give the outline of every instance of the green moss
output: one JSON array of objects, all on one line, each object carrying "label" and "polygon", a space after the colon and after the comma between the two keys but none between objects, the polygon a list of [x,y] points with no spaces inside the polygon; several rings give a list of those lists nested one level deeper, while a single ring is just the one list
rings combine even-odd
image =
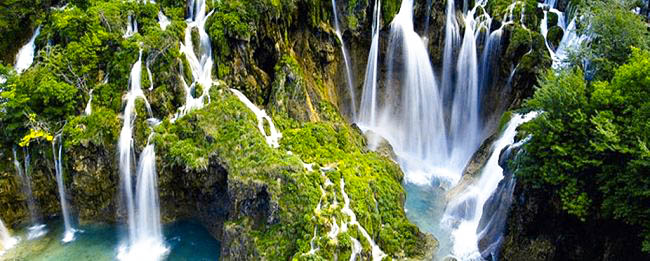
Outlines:
[{"label": "green moss", "polygon": [[498,128],[498,132],[501,133],[504,131],[508,123],[512,118],[513,114],[512,111],[506,111],[501,118],[499,122]]}]

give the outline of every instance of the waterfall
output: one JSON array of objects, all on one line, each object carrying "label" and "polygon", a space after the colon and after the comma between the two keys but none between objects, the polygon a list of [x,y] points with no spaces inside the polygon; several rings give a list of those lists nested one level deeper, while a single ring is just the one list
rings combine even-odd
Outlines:
[{"label": "waterfall", "polygon": [[127,26],[125,34],[124,33],[123,38],[128,38],[132,36],[137,33],[138,33],[138,29],[137,20],[130,15],[129,14],[127,22]]},{"label": "waterfall", "polygon": [[119,165],[121,184],[121,188],[123,199],[127,212],[127,222],[129,234],[129,242],[135,238],[135,223],[134,219],[135,213],[134,207],[132,179],[132,173],[134,153],[133,148],[134,144],[132,136],[133,134],[133,122],[135,119],[135,101],[139,98],[146,99],[141,89],[141,75],[142,65],[141,63],[142,51],[140,51],[139,57],[132,67],[129,80],[129,90],[126,96],[126,104],[123,115],[123,126],[121,130],[118,144],[119,154]]},{"label": "waterfall", "polygon": [[338,19],[336,4],[336,0],[332,0],[333,12],[333,16],[335,27],[335,32],[337,36],[341,43],[341,48],[344,60],[346,72],[346,79],[349,95],[351,107],[351,115],[353,120],[357,120],[357,114],[356,97],[353,84],[353,79],[351,70],[350,65],[349,55],[345,46],[345,43],[343,39],[339,24]]},{"label": "waterfall", "polygon": [[[52,149],[55,166],[56,178],[59,193],[60,203],[62,210],[62,214],[64,222],[64,235],[62,241],[66,243],[74,240],[75,229],[73,228],[71,224],[68,206],[65,194],[65,189],[63,179],[62,152],[63,146],[62,135],[58,134],[52,142]],[[58,153],[57,150],[57,140],[58,142]]]},{"label": "waterfall", "polygon": [[166,17],[162,11],[159,11],[158,14],[158,19],[160,28],[164,31],[171,23],[167,17]]},{"label": "waterfall", "polygon": [[89,116],[92,114],[92,105],[91,105],[93,97],[93,90],[95,89],[91,89],[89,92],[89,99],[85,107],[84,111],[84,115]]},{"label": "waterfall", "polygon": [[[565,65],[565,61],[568,57],[569,53],[568,52],[572,49],[578,48],[582,43],[589,40],[589,36],[581,34],[578,34],[576,24],[577,17],[572,18],[568,25],[566,23],[566,14],[556,9],[556,0],[545,0],[544,3],[538,4],[538,7],[543,9],[543,18],[540,25],[540,32],[545,39],[545,43],[552,60],[552,68],[557,70]],[[548,12],[555,13],[558,17],[558,25],[564,32],[563,36],[558,46],[555,46],[555,51],[550,44],[547,38],[548,32]]]},{"label": "waterfall", "polygon": [[20,74],[29,68],[32,64],[34,60],[36,47],[35,45],[35,41],[39,34],[40,34],[41,26],[40,24],[36,29],[33,35],[30,39],[28,43],[21,48],[16,56],[14,67],[15,71]]},{"label": "waterfall", "polygon": [[22,183],[22,187],[23,193],[27,200],[27,204],[30,215],[31,225],[28,229],[28,238],[29,240],[41,237],[47,233],[47,230],[45,229],[45,225],[40,223],[40,215],[36,205],[36,203],[32,193],[30,173],[30,160],[29,149],[25,147],[23,150],[25,156],[24,163],[24,171],[21,164],[18,160],[16,149],[14,146],[13,151],[13,162],[17,173],[21,179]]},{"label": "waterfall", "polygon": [[[180,43],[180,50],[185,56],[189,64],[193,78],[189,86],[181,73],[180,75],[185,93],[185,105],[181,106],[176,114],[172,119],[172,122],[193,110],[202,108],[206,103],[210,101],[209,91],[213,83],[212,74],[212,67],[213,63],[211,43],[208,35],[205,29],[205,24],[212,11],[206,15],[206,5],[205,0],[191,0],[189,3],[189,11],[190,17],[186,20],[187,26],[185,30],[185,36],[184,41]],[[199,53],[195,54],[191,34],[193,28],[198,28],[200,44],[198,49]],[[193,94],[198,84],[202,89],[202,93],[196,97]]]},{"label": "waterfall", "polygon": [[[385,106],[376,117],[376,122],[360,122],[359,126],[365,129],[370,129],[384,137],[392,144],[407,175],[407,180],[418,183],[425,183],[429,182],[434,172],[422,169],[422,166],[428,166],[432,163],[442,164],[447,152],[446,139],[442,109],[437,85],[427,51],[422,38],[413,29],[413,1],[405,0],[402,4],[400,10],[392,22],[387,57],[388,75],[387,83],[388,93],[382,96],[394,99],[384,101]],[[367,108],[365,102],[362,111],[374,111],[374,108]],[[365,86],[373,86],[373,81],[367,81]],[[375,90],[374,99],[378,97]],[[370,93],[374,90],[366,88]]]},{"label": "waterfall", "polygon": [[[462,172],[462,170],[468,162],[476,149],[480,146],[481,138],[479,126],[479,104],[480,100],[478,96],[478,65],[476,40],[474,32],[474,27],[473,12],[470,12],[465,18],[465,31],[461,48],[459,54],[456,72],[457,76],[456,84],[454,90],[449,132],[449,139],[451,146],[451,155],[448,167],[458,173]],[[446,88],[451,88],[451,86],[443,86]]]},{"label": "waterfall", "polygon": [[140,155],[137,172],[136,201],[135,199],[136,210],[134,219],[135,223],[134,240],[128,248],[128,252],[121,252],[117,255],[119,260],[158,260],[167,254],[169,250],[164,244],[164,240],[162,235],[162,231],[158,193],[156,166],[155,149],[153,144],[148,144]]},{"label": "waterfall", "polygon": [[519,115],[515,115],[509,122],[504,132],[501,136],[492,146],[490,157],[480,174],[480,178],[474,183],[469,185],[448,204],[442,222],[444,225],[448,226],[451,231],[452,246],[451,255],[457,259],[462,260],[481,260],[478,244],[482,229],[479,229],[479,224],[483,214],[484,206],[489,197],[494,193],[499,183],[504,177],[503,170],[499,164],[499,157],[503,149],[507,146],[514,143],[514,139],[517,127],[526,122],[534,118],[538,113],[532,112],[523,116]]},{"label": "waterfall", "polygon": [[377,123],[377,89],[378,73],[379,45],[380,18],[381,6],[381,0],[375,0],[374,15],[372,27],[372,41],[366,69],[364,84],[358,121],[358,123],[362,123],[368,126],[375,127]]},{"label": "waterfall", "polygon": [[[455,0],[447,0],[446,10],[445,35],[445,43],[443,53],[443,63],[442,82],[442,86],[450,86],[454,83],[453,70],[453,66],[455,62],[454,51],[459,42],[459,27],[456,19]],[[442,98],[446,101],[450,101],[452,97],[452,93],[451,88],[442,88]],[[449,110],[450,104],[445,103],[445,109]]]},{"label": "waterfall", "polygon": [[[265,138],[268,145],[274,148],[279,148],[279,140],[281,139],[282,135],[276,128],[272,120],[266,113],[264,110],[261,110],[256,106],[243,94],[239,91],[235,89],[230,90],[237,96],[239,100],[247,106],[256,116],[258,123],[258,128],[261,133]],[[265,129],[264,125],[264,121],[268,122],[269,128],[269,134]]]},{"label": "waterfall", "polygon": [[478,244],[481,254],[481,256],[489,260],[499,260],[499,251],[503,241],[503,234],[513,198],[513,193],[515,188],[516,182],[513,172],[508,166],[508,162],[511,157],[517,155],[511,155],[513,150],[524,144],[530,140],[531,136],[528,137],[518,142],[503,149],[499,158],[498,163],[503,169],[503,178],[499,183],[495,191],[484,204],[483,211],[477,231],[479,240]]},{"label": "waterfall", "polygon": [[19,239],[11,236],[8,230],[1,219],[0,220],[0,256],[7,250],[11,248],[16,244],[18,243]]},{"label": "waterfall", "polygon": [[[155,164],[155,154],[153,145],[148,144],[142,152],[137,167],[137,185],[134,190],[132,179],[135,157],[133,135],[133,123],[136,118],[135,103],[137,99],[143,99],[147,108],[149,115],[151,115],[151,109],[141,88],[142,64],[142,50],[140,50],[139,57],[132,67],[129,80],[129,90],[126,96],[126,104],[123,117],[124,121],[119,140],[119,162],[121,185],[122,199],[126,208],[127,220],[128,240],[127,244],[122,244],[119,249],[117,259],[122,260],[160,259],[169,251],[164,245],[161,230]],[[154,123],[159,122],[154,119],[147,121]]]}]

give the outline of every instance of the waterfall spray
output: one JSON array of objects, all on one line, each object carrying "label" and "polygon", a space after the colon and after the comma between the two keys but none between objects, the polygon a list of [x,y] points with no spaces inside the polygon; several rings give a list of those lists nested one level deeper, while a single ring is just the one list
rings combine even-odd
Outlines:
[{"label": "waterfall spray", "polygon": [[501,137],[493,144],[490,156],[485,166],[480,173],[480,178],[474,184],[470,184],[467,188],[453,199],[448,205],[441,224],[448,226],[451,232],[452,244],[451,255],[457,259],[462,260],[481,260],[481,255],[479,251],[478,244],[480,233],[483,229],[479,229],[479,223],[483,214],[484,205],[488,199],[496,189],[499,183],[504,178],[503,170],[499,164],[499,157],[502,150],[507,146],[514,143],[517,127],[535,117],[538,112],[532,112],[523,116],[519,115],[515,115],[510,121]]}]

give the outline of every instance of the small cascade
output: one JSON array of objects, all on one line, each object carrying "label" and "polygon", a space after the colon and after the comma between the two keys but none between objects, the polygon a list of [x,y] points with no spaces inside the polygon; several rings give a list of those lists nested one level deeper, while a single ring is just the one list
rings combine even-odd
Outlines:
[{"label": "small cascade", "polygon": [[24,162],[24,171],[18,159],[16,149],[15,147],[13,150],[13,154],[14,158],[13,162],[17,173],[21,179],[22,183],[22,188],[23,192],[27,199],[27,204],[30,215],[31,225],[28,229],[28,234],[27,238],[30,240],[41,237],[47,233],[46,226],[40,223],[40,214],[37,208],[35,200],[32,193],[30,173],[30,157],[28,148],[23,148],[25,157]]},{"label": "small cascade", "polygon": [[376,0],[375,3],[372,30],[372,42],[367,64],[363,90],[359,115],[357,121],[363,123],[369,126],[376,126],[377,122],[377,85],[378,77],[379,43],[380,20],[381,4],[381,0]]},{"label": "small cascade", "polygon": [[351,255],[349,260],[352,261],[356,261],[357,257],[361,254],[361,252],[363,249],[361,244],[356,238],[352,237],[350,237],[350,239],[352,242],[352,248]]},{"label": "small cascade", "polygon": [[444,225],[448,226],[451,232],[452,248],[450,254],[458,260],[482,260],[478,245],[481,232],[479,225],[483,212],[485,203],[497,188],[498,184],[504,177],[503,170],[499,164],[499,157],[503,149],[507,146],[514,143],[517,127],[526,122],[534,118],[538,113],[532,112],[523,116],[519,115],[515,115],[510,121],[501,137],[493,144],[490,157],[481,172],[480,177],[474,184],[470,184],[467,188],[453,199],[447,206],[442,222]]},{"label": "small cascade", "polygon": [[18,243],[19,239],[11,236],[8,229],[6,227],[1,219],[0,220],[0,256],[7,250],[11,248]]},{"label": "small cascade", "polygon": [[162,11],[159,11],[158,14],[158,19],[160,28],[164,31],[171,23],[171,21],[166,17]]},{"label": "small cascade", "polygon": [[84,111],[84,115],[86,116],[90,116],[92,113],[92,105],[91,105],[93,97],[93,90],[95,89],[91,89],[89,92],[89,99],[85,107]]},{"label": "small cascade", "polygon": [[341,48],[344,60],[346,72],[346,80],[349,94],[351,109],[351,115],[353,120],[357,120],[357,111],[358,109],[356,105],[356,97],[353,84],[353,77],[350,65],[349,55],[345,46],[345,43],[343,39],[339,24],[338,17],[338,11],[336,5],[336,0],[332,0],[333,12],[333,16],[335,28],[335,32],[338,38],[341,43]]},{"label": "small cascade", "polygon": [[29,68],[32,64],[34,60],[36,47],[35,45],[35,41],[39,34],[40,34],[41,26],[40,24],[36,29],[33,35],[30,39],[28,43],[21,48],[16,56],[14,67],[15,71],[20,74]]},{"label": "small cascade", "polygon": [[[180,50],[185,56],[190,66],[191,72],[193,78],[189,86],[182,73],[179,75],[185,91],[185,105],[181,106],[176,114],[172,119],[172,122],[193,110],[203,108],[205,104],[210,102],[209,91],[211,87],[214,83],[212,77],[212,67],[213,63],[211,43],[208,35],[205,29],[205,24],[212,11],[206,15],[206,5],[205,0],[191,0],[189,3],[189,11],[190,17],[186,20],[187,26],[185,30],[185,36],[184,41],[180,43]],[[198,49],[199,53],[195,53],[191,35],[193,28],[198,28],[200,44]],[[201,94],[195,93],[198,86],[203,90]]]},{"label": "small cascade", "polygon": [[149,61],[147,61],[146,64],[146,68],[150,85],[148,89],[150,91],[152,91],[154,87],[153,81],[153,77],[151,71],[149,67]]},{"label": "small cascade", "polygon": [[[255,114],[258,122],[258,128],[264,137],[268,145],[274,148],[278,148],[280,146],[279,141],[281,139],[282,135],[276,128],[271,118],[266,113],[264,110],[261,110],[247,98],[244,94],[239,91],[235,89],[230,89],[239,99],[243,103]],[[268,124],[269,128],[269,134],[265,129],[265,120]]]},{"label": "small cascade", "polygon": [[[350,207],[350,200],[345,190],[345,180],[342,178],[340,182],[340,187],[342,195],[344,199],[344,206],[341,211],[345,214],[350,218],[350,222],[342,222],[341,229],[342,232],[347,232],[348,226],[352,226],[356,225],[359,231],[365,237],[371,248],[373,260],[382,260],[386,255],[379,247],[365,229],[357,220],[357,218],[355,214]],[[353,247],[354,250],[354,244]]]},{"label": "small cascade", "polygon": [[[543,9],[543,18],[540,25],[540,32],[545,39],[545,43],[553,62],[552,68],[556,70],[564,66],[565,61],[568,57],[570,50],[577,48],[584,42],[590,40],[587,35],[578,34],[576,24],[578,17],[573,17],[567,26],[566,19],[567,19],[565,13],[556,9],[556,0],[545,0],[544,3],[539,3],[537,7]],[[558,17],[558,25],[564,32],[563,36],[558,46],[552,47],[547,38],[549,26],[548,25],[548,12],[555,13]]]},{"label": "small cascade", "polygon": [[[63,179],[62,153],[63,147],[62,135],[58,134],[54,139],[52,143],[52,149],[55,166],[56,178],[59,195],[60,203],[62,210],[62,214],[64,222],[64,234],[62,242],[66,243],[74,240],[76,230],[72,227],[71,223],[70,216],[65,190]],[[59,146],[57,151],[57,142]]]},{"label": "small cascade", "polygon": [[132,36],[137,33],[138,33],[138,27],[137,20],[130,15],[129,14],[127,22],[127,26],[125,34],[124,33],[123,38],[128,38]]},{"label": "small cascade", "polygon": [[518,155],[512,155],[512,151],[520,147],[529,141],[531,136],[526,137],[515,144],[506,147],[502,151],[498,161],[499,166],[503,169],[504,178],[499,183],[495,191],[485,203],[483,209],[483,214],[481,217],[477,231],[479,240],[478,244],[482,257],[489,260],[498,260],[500,248],[503,242],[503,234],[513,198],[513,193],[515,188],[516,182],[513,172],[508,166],[508,162],[513,156],[516,157]]}]

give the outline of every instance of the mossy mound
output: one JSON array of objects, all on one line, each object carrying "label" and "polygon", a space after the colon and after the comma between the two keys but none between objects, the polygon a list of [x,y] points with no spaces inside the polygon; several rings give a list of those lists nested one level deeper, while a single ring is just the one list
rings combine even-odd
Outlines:
[{"label": "mossy mound", "polygon": [[[397,165],[390,160],[375,153],[364,151],[364,139],[358,131],[343,123],[342,118],[335,113],[331,120],[314,123],[303,123],[284,117],[275,117],[283,135],[280,148],[274,149],[267,144],[257,127],[257,120],[250,110],[225,88],[212,88],[212,103],[204,109],[190,114],[173,123],[165,122],[156,127],[155,141],[161,162],[161,198],[165,193],[165,176],[172,175],[167,170],[182,169],[188,173],[206,171],[214,160],[227,172],[227,193],[223,195],[230,198],[227,217],[223,226],[224,256],[232,258],[241,257],[262,257],[270,259],[307,258],[315,226],[319,240],[315,240],[315,247],[322,249],[309,258],[319,258],[349,257],[351,251],[350,234],[363,242],[363,237],[357,235],[353,228],[330,241],[327,232],[335,218],[340,222],[347,217],[341,213],[343,198],[339,186],[341,180],[345,180],[347,192],[352,202],[351,207],[362,225],[386,253],[395,258],[422,256],[431,247],[431,238],[427,241],[417,228],[407,220],[402,207],[404,192],[400,184],[402,174]],[[329,188],[323,200],[342,202],[337,207],[323,202],[323,212],[314,212],[321,199],[320,187]],[[371,251],[366,241],[362,255],[368,257]],[[311,171],[304,167],[305,161],[313,165]],[[335,185],[325,186],[326,179],[332,180]],[[328,170],[326,174],[321,174],[320,167]],[[240,238],[235,240],[231,237],[236,234]],[[257,190],[248,194],[247,189]]]}]

